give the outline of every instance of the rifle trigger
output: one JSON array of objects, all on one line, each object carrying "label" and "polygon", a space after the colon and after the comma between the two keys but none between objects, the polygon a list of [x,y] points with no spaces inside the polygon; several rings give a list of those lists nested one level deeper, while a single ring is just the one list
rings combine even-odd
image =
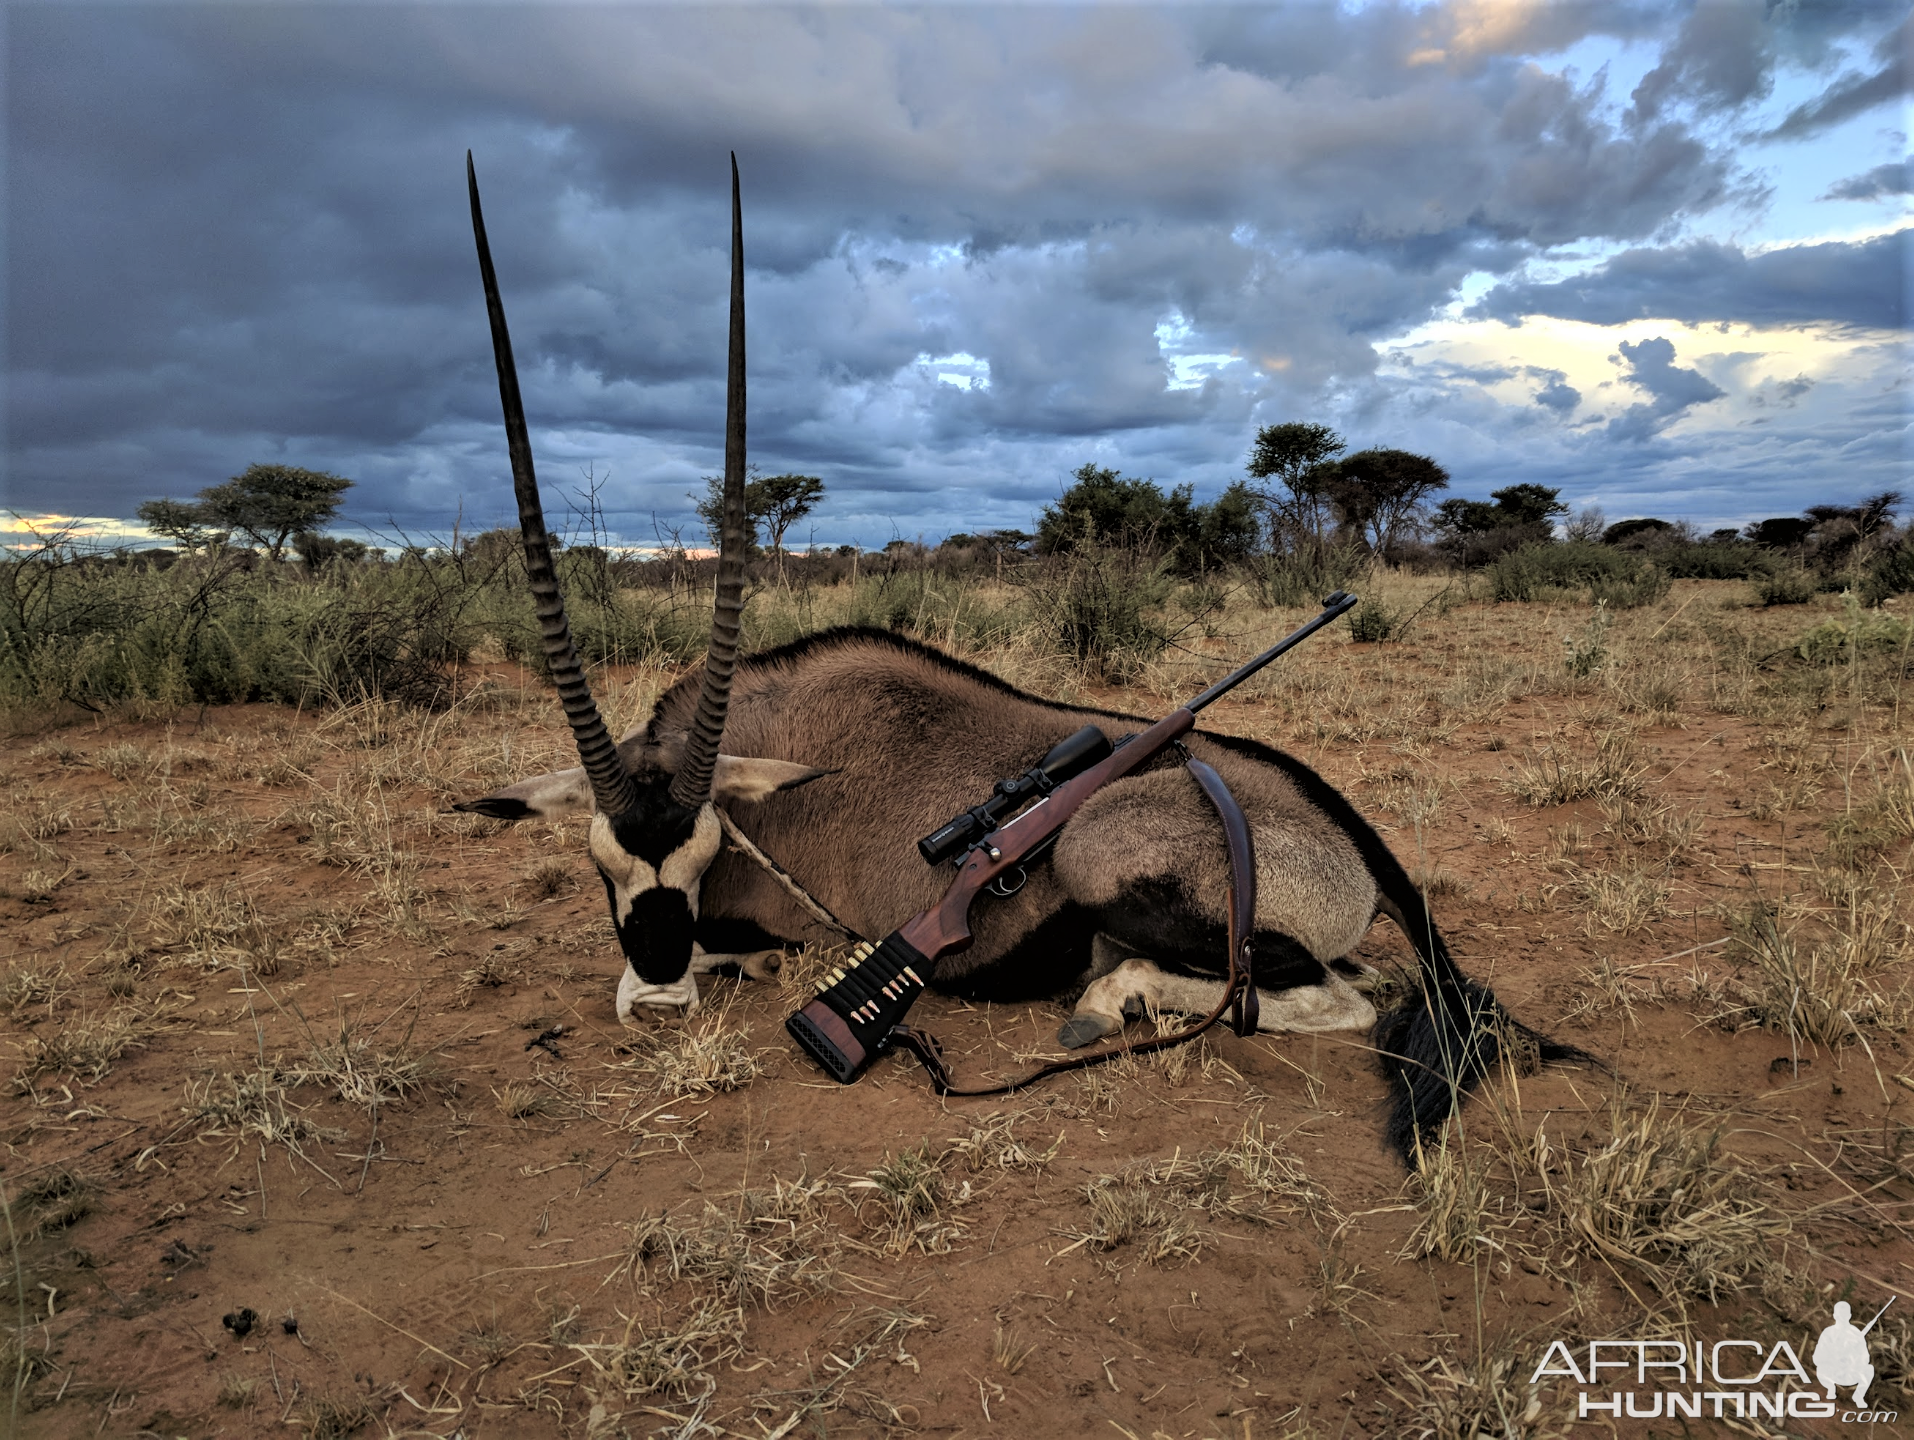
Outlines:
[{"label": "rifle trigger", "polygon": [[993,893],[1003,898],[1008,898],[1019,892],[1027,882],[1027,871],[1021,866],[1016,866],[1016,884],[1007,886],[1007,875],[1000,875],[993,879],[987,887]]}]

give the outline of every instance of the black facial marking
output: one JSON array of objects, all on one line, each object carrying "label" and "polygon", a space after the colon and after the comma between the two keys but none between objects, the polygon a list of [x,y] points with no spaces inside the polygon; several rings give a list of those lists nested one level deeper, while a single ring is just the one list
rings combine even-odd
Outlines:
[{"label": "black facial marking", "polygon": [[622,952],[636,974],[647,983],[657,985],[671,984],[681,980],[689,969],[694,931],[694,922],[686,893],[670,886],[658,886],[633,896],[630,913],[624,918],[617,917],[615,893],[610,879],[604,881],[614,909],[614,922]]},{"label": "black facial marking", "polygon": [[708,916],[701,914],[695,924],[695,940],[709,954],[739,954],[777,948],[789,942],[786,937],[773,935],[751,920],[727,917]]},{"label": "black facial marking", "polygon": [[697,810],[679,804],[668,796],[670,777],[666,776],[654,783],[640,783],[636,786],[638,803],[633,811],[608,819],[614,839],[627,854],[644,860],[655,868],[691,837],[698,814]]}]

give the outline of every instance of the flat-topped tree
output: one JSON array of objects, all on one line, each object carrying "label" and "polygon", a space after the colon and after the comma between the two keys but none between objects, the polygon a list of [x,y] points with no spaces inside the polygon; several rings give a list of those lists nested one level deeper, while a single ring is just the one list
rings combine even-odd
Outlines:
[{"label": "flat-topped tree", "polygon": [[153,533],[174,541],[181,549],[190,553],[205,548],[217,548],[226,542],[228,534],[212,525],[200,507],[192,503],[162,498],[141,503],[136,510],[137,518]]},{"label": "flat-topped tree", "polygon": [[[761,530],[769,535],[772,554],[783,554],[783,539],[793,525],[812,512],[825,495],[825,483],[820,477],[791,474],[760,476],[753,474],[744,487],[744,510],[750,533],[749,546],[756,549],[756,534]],[[706,496],[696,502],[696,510],[711,536],[716,537],[723,507],[723,477],[705,476]]]},{"label": "flat-topped tree", "polygon": [[267,550],[274,561],[281,558],[289,538],[300,532],[315,531],[331,521],[353,481],[332,474],[277,464],[253,464],[237,477],[199,492],[197,510],[206,523],[242,534]]},{"label": "flat-topped tree", "polygon": [[1384,550],[1419,526],[1427,497],[1449,486],[1448,472],[1432,458],[1400,449],[1370,448],[1324,466],[1322,485],[1342,524],[1358,532],[1376,552]]}]

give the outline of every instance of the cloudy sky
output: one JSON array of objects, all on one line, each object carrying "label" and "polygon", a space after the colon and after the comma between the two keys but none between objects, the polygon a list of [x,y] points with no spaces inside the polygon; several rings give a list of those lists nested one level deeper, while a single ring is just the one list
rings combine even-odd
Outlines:
[{"label": "cloudy sky", "polygon": [[803,539],[871,544],[1000,526],[1024,528],[1086,460],[1212,495],[1238,475],[1259,424],[1326,420],[1352,441],[1431,453],[1470,497],[1519,480],[1558,486],[1574,504],[1723,525],[1904,484],[1908,465],[1908,3],[1570,3],[906,6],[14,3],[0,8],[5,34],[6,467],[0,505],[28,515],[129,516],[142,498],[189,495],[262,460],[348,475],[353,521],[435,536],[508,518],[509,478],[463,190],[465,149],[474,151],[548,498],[596,478],[612,529],[633,543],[673,525],[698,538],[686,493],[720,465],[728,149],[742,166],[747,231],[752,456],[767,471],[818,474],[829,490]]}]

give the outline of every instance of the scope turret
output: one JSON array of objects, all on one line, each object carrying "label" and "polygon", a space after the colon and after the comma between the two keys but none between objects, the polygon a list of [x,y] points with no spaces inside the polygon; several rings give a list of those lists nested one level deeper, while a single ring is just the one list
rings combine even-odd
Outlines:
[{"label": "scope turret", "polygon": [[981,840],[1027,801],[1048,795],[1054,789],[1112,753],[1111,741],[1099,728],[1091,724],[1053,747],[1039,764],[1018,777],[997,782],[991,798],[960,813],[917,843],[925,863],[935,866]]}]

